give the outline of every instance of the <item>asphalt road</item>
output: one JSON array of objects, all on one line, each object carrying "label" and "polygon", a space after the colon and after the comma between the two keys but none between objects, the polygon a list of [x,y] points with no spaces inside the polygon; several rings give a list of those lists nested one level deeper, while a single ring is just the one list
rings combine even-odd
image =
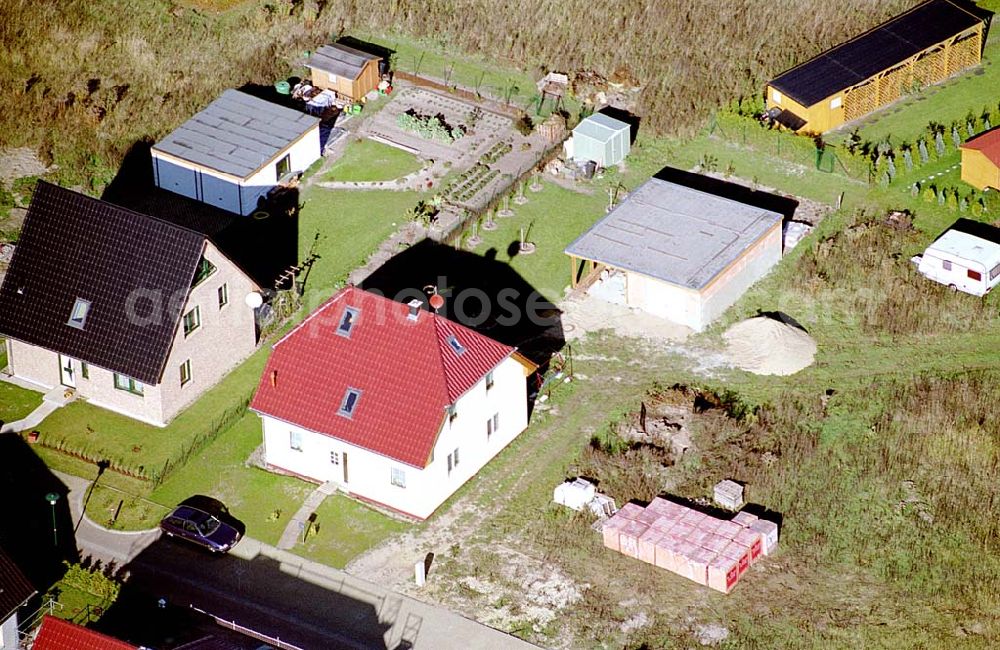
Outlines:
[{"label": "asphalt road", "polygon": [[[388,649],[384,636],[390,625],[379,622],[379,614],[371,603],[348,597],[284,572],[276,561],[261,555],[249,561],[233,555],[216,557],[188,544],[163,538],[151,545],[127,566],[131,597],[146,597],[150,603],[164,597],[172,607],[187,608],[193,606],[212,615],[305,650],[329,650]],[[392,645],[392,649],[409,647],[404,643]]]}]

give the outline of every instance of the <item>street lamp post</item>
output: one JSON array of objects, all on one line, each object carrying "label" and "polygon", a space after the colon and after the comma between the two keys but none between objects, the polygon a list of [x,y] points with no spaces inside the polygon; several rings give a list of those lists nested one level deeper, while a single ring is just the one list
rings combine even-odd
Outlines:
[{"label": "street lamp post", "polygon": [[53,540],[54,546],[58,547],[58,545],[56,511],[55,507],[60,497],[59,493],[51,492],[45,495],[46,501],[50,504],[52,512]]}]

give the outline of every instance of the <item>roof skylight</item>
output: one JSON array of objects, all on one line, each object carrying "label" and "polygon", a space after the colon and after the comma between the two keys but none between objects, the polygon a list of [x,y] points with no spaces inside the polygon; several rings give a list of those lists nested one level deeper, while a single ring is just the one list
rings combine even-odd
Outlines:
[{"label": "roof skylight", "polygon": [[356,408],[362,392],[359,389],[348,387],[343,398],[338,414],[351,419]]},{"label": "roof skylight", "polygon": [[79,329],[83,329],[85,325],[86,319],[91,305],[90,301],[78,297],[76,299],[67,324],[72,327]]},{"label": "roof skylight", "polygon": [[448,336],[447,342],[457,356],[461,356],[467,349],[460,343],[455,335]]},{"label": "roof skylight", "polygon": [[357,317],[359,313],[357,309],[350,307],[346,307],[337,328],[337,334],[346,337],[350,337],[351,332],[357,320]]}]

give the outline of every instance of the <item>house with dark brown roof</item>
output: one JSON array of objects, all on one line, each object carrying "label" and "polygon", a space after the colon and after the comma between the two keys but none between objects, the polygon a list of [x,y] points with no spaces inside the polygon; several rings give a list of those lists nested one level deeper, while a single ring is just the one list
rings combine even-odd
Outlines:
[{"label": "house with dark brown roof", "polygon": [[14,375],[46,391],[60,386],[97,405],[161,427],[254,351],[257,341],[256,315],[247,298],[260,288],[203,234],[40,181],[32,199],[15,252],[0,291],[0,335],[5,336],[9,368]]},{"label": "house with dark brown roof", "polygon": [[35,589],[18,567],[0,546],[0,649],[17,648],[19,640],[18,629],[18,611],[37,593]]},{"label": "house with dark brown roof", "polygon": [[419,519],[427,518],[452,494],[527,427],[527,379],[537,368],[514,349],[430,311],[418,299],[405,304],[353,287],[343,289],[275,345],[250,407],[262,417],[266,463],[274,468],[322,482],[330,482],[352,495]]}]

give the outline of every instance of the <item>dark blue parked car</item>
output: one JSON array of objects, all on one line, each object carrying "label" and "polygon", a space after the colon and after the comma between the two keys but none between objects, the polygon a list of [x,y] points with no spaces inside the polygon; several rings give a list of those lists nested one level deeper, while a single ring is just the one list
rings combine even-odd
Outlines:
[{"label": "dark blue parked car", "polygon": [[226,553],[241,539],[243,533],[242,526],[238,521],[226,521],[222,519],[232,519],[220,513],[221,517],[191,505],[181,504],[160,522],[160,527],[167,536],[183,539],[199,545],[214,553]]}]

